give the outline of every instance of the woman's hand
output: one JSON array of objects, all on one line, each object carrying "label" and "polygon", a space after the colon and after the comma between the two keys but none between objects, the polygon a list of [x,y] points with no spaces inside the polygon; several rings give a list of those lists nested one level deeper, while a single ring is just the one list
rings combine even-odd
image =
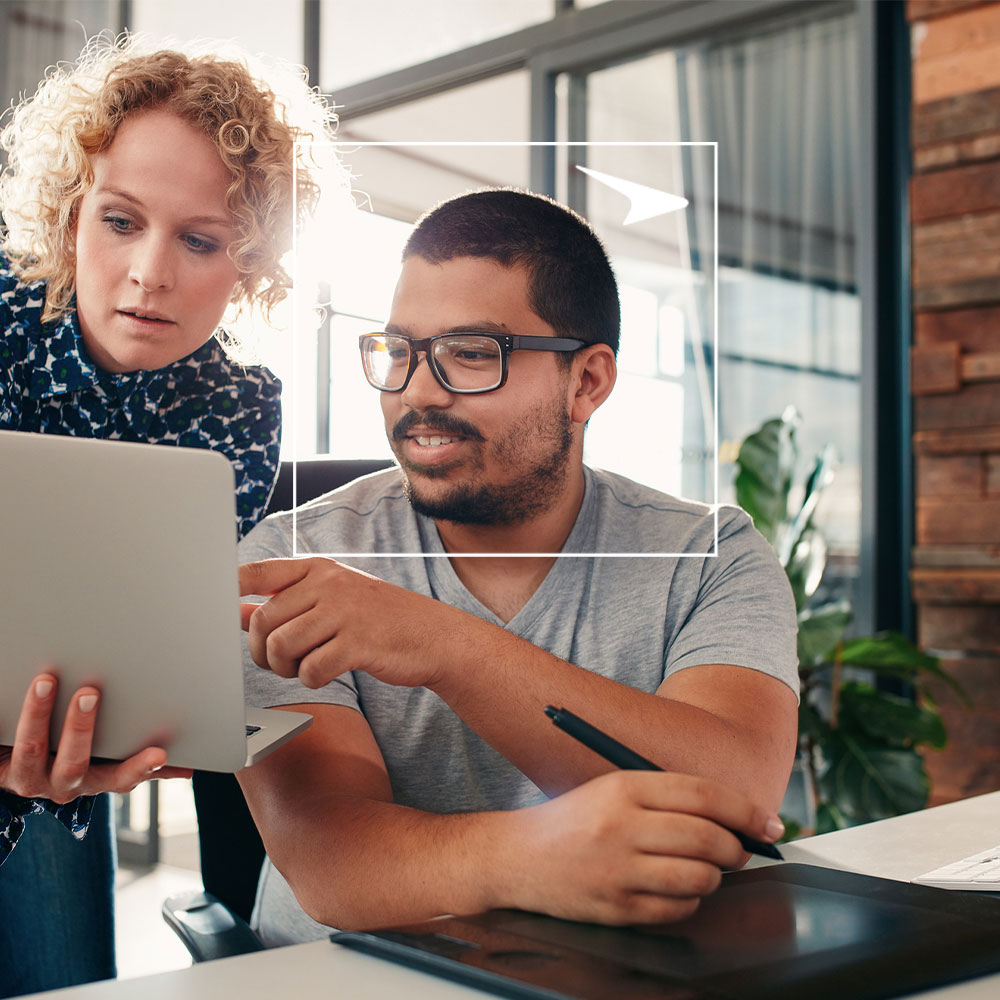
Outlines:
[{"label": "woman's hand", "polygon": [[14,747],[0,747],[0,787],[26,798],[43,798],[64,804],[80,796],[106,792],[127,793],[149,778],[191,777],[191,769],[164,766],[167,755],[162,747],[148,747],[125,761],[112,763],[92,763],[91,750],[100,697],[99,689],[87,686],[80,688],[72,697],[54,755],[49,745],[51,715],[55,704],[57,680],[52,674],[42,673],[33,680],[25,697],[16,730]]}]

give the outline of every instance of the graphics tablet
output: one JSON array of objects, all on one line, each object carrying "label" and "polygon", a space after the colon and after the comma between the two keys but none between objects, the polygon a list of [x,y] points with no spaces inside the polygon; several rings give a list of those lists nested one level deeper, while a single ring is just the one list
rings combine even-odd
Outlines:
[{"label": "graphics tablet", "polygon": [[53,732],[59,733],[69,696],[84,682],[102,689],[93,756],[120,760],[151,744],[166,747],[170,765],[231,772],[256,761],[311,724],[311,716],[281,710],[245,710],[237,570],[234,472],[227,458],[209,450],[0,431],[0,683],[0,744],[11,745],[23,698],[32,678],[45,668],[61,679]]},{"label": "graphics tablet", "polygon": [[704,900],[694,916],[678,923],[651,928],[610,928],[503,909],[472,918],[443,918],[418,925],[375,932],[336,932],[330,938],[337,943],[508,997],[601,1000],[880,1000],[1000,970],[1000,900],[806,865],[784,864],[725,874],[720,890]]}]

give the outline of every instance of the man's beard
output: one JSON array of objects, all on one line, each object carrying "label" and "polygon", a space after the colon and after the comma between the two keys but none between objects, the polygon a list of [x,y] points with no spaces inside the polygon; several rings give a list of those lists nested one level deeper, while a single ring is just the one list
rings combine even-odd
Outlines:
[{"label": "man's beard", "polygon": [[[405,494],[414,510],[433,519],[472,525],[509,525],[523,522],[552,508],[564,492],[573,439],[571,419],[560,396],[549,404],[540,406],[526,415],[502,437],[487,444],[489,456],[500,468],[516,461],[527,452],[533,456],[529,466],[514,480],[501,484],[475,481],[457,484],[440,497],[423,496],[407,474],[407,464],[397,450],[397,457],[402,469]],[[446,433],[453,431],[482,441],[476,429],[439,411],[428,411],[409,420],[409,426],[419,424],[428,429]],[[430,478],[444,478],[448,470],[431,467],[418,467],[420,472]],[[407,428],[401,420],[393,431],[394,441],[403,438]],[[483,463],[477,463],[480,472]]]}]

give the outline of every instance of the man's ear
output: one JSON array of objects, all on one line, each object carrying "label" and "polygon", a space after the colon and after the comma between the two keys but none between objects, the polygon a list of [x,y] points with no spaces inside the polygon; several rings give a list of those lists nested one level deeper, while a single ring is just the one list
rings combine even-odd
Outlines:
[{"label": "man's ear", "polygon": [[615,385],[617,374],[615,355],[611,347],[605,344],[595,344],[579,351],[574,359],[570,383],[572,395],[570,401],[570,417],[574,422],[584,424],[607,398]]}]

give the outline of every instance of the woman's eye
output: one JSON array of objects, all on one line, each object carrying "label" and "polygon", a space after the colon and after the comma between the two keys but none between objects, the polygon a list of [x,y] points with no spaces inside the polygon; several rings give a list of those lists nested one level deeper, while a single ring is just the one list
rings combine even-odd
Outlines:
[{"label": "woman's eye", "polygon": [[134,223],[129,218],[111,215],[106,215],[103,219],[104,223],[113,231],[119,233],[130,233],[134,228]]},{"label": "woman's eye", "polygon": [[218,245],[213,242],[194,235],[184,235],[183,239],[188,248],[194,251],[208,253],[218,250]]}]

